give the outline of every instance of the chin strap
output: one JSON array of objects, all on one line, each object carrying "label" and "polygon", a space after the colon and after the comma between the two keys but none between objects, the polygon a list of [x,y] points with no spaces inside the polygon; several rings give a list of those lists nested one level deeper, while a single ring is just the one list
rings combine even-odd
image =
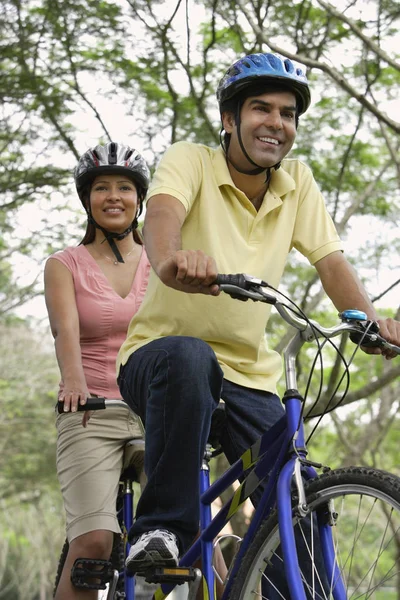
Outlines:
[{"label": "chin strap", "polygon": [[[242,140],[241,131],[241,123],[240,114],[242,105],[240,102],[237,107],[235,119],[238,137],[239,144],[242,151],[245,157],[250,163],[256,167],[255,169],[247,170],[241,168],[236,164],[232,160],[229,156],[229,145],[227,150],[224,144],[221,143],[225,153],[226,158],[239,173],[254,176],[266,171],[266,177],[265,182],[267,183],[271,180],[272,169],[277,170],[281,166],[280,162],[275,165],[271,167],[266,168],[259,165],[250,157],[246,150]],[[221,140],[221,134],[220,137]]]},{"label": "chin strap", "polygon": [[88,213],[88,222],[93,224],[97,228],[104,234],[105,238],[102,243],[106,240],[108,242],[114,255],[116,259],[119,263],[124,263],[123,258],[119,250],[117,245],[114,240],[121,240],[131,233],[134,227],[133,224],[127,228],[124,232],[121,233],[109,231],[98,225],[90,213]]}]

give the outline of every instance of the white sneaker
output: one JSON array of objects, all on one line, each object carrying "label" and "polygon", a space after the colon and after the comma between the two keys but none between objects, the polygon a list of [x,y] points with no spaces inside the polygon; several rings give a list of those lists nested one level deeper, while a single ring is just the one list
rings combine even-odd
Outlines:
[{"label": "white sneaker", "polygon": [[129,555],[125,563],[127,573],[132,575],[139,572],[144,572],[157,567],[172,567],[177,566],[179,554],[177,537],[172,533],[163,529],[157,529],[145,533],[139,536],[133,543],[130,549]]}]

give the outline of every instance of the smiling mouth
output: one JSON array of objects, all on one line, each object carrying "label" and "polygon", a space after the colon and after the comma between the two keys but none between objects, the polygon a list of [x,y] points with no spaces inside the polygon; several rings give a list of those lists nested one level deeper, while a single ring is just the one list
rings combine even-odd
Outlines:
[{"label": "smiling mouth", "polygon": [[103,210],[105,211],[103,212],[108,213],[112,213],[116,214],[124,212],[124,209],[120,208],[107,208]]},{"label": "smiling mouth", "polygon": [[260,135],[257,139],[262,142],[265,143],[271,144],[275,146],[279,146],[281,142],[278,140],[277,139],[266,136],[261,137]]}]

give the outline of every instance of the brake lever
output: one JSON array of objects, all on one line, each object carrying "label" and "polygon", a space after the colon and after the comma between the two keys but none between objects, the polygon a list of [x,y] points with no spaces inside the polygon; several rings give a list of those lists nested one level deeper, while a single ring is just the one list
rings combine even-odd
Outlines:
[{"label": "brake lever", "polygon": [[357,345],[361,345],[363,347],[369,347],[369,348],[382,346],[381,340],[384,340],[379,335],[379,324],[374,321],[369,320],[364,322],[359,322],[359,326],[366,330],[363,332],[350,332],[350,338],[353,343]]},{"label": "brake lever", "polygon": [[237,299],[242,301],[246,301],[250,299],[255,302],[259,301],[264,302],[270,304],[277,304],[277,299],[273,296],[263,291],[259,283],[255,285],[254,284],[247,289],[243,289],[243,288],[233,284],[227,284],[223,283],[218,285],[220,285],[220,289],[225,293],[226,293],[234,299]]}]

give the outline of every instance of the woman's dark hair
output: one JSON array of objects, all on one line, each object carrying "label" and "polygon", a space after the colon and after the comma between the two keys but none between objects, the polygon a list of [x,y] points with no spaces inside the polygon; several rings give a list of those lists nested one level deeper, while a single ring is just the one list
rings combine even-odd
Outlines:
[{"label": "woman's dark hair", "polygon": [[[79,245],[86,245],[93,242],[95,238],[96,227],[90,217],[89,205],[90,199],[90,194],[92,185],[90,182],[82,191],[82,198],[88,217],[85,234],[81,241],[80,240]],[[138,218],[142,212],[144,200],[146,195],[146,191],[134,181],[132,180],[136,187],[138,203],[138,209],[132,225],[132,234],[134,241],[138,244],[143,245],[143,239],[140,232],[138,230]]]}]

